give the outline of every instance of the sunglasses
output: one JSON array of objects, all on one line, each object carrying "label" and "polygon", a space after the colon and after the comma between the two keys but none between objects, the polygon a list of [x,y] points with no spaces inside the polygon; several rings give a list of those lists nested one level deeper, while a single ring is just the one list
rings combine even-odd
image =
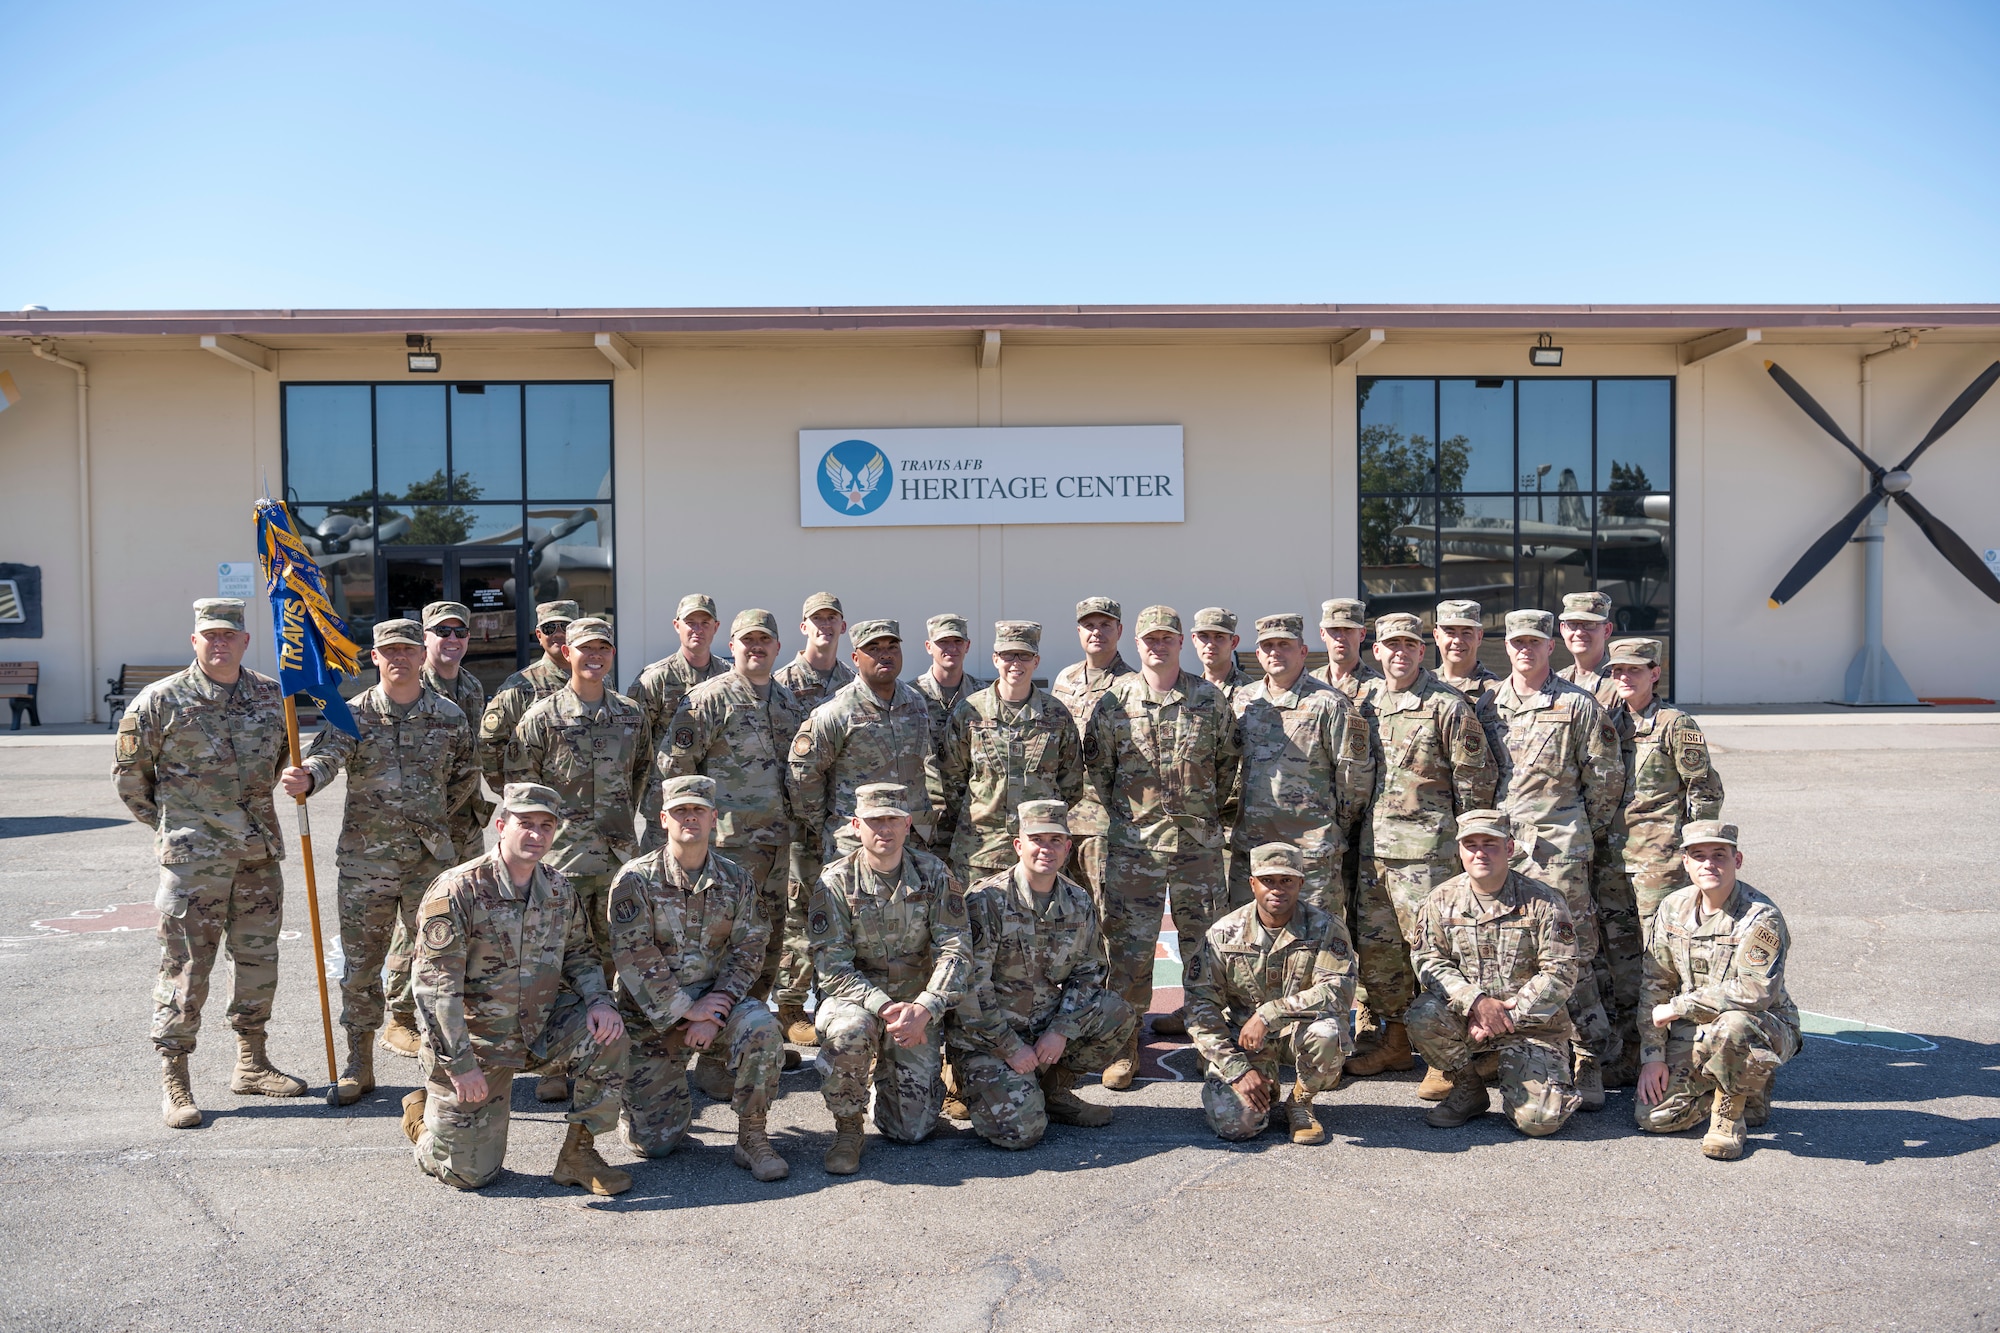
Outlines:
[{"label": "sunglasses", "polygon": [[429,632],[441,638],[456,638],[463,639],[469,637],[470,631],[468,627],[437,626],[431,628]]}]

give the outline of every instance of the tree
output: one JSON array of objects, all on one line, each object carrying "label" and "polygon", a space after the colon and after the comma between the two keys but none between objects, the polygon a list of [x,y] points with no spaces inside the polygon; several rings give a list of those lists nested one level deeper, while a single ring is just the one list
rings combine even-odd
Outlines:
[{"label": "tree", "polygon": [[455,545],[466,541],[474,526],[474,516],[470,510],[454,504],[446,504],[446,500],[473,501],[481,495],[483,489],[461,472],[449,480],[441,468],[428,479],[410,484],[401,497],[383,496],[382,522],[403,515],[387,506],[399,503],[411,507],[410,528],[403,544],[418,545]]}]

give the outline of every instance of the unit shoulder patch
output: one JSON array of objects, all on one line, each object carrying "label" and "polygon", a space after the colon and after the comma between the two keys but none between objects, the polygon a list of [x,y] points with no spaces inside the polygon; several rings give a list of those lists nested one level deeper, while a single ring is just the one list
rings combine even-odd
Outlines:
[{"label": "unit shoulder patch", "polygon": [[445,914],[438,914],[430,917],[423,924],[421,934],[425,946],[433,952],[441,952],[450,948],[456,940],[456,928],[450,916]]}]

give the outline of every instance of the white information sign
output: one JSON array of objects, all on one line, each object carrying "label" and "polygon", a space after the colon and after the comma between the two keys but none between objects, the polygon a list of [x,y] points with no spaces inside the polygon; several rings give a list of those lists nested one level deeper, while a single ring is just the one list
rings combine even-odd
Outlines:
[{"label": "white information sign", "polygon": [[258,567],[255,561],[245,562],[220,562],[218,568],[218,597],[249,599],[257,595],[258,587]]},{"label": "white information sign", "polygon": [[800,517],[803,527],[1082,523],[1176,523],[1184,521],[1183,429],[1178,425],[1129,426],[818,429],[799,431]]}]

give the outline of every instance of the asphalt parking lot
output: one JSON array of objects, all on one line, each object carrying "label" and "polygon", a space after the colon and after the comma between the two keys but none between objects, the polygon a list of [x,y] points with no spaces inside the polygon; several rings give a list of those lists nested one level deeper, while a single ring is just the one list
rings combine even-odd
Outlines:
[{"label": "asphalt parking lot", "polygon": [[[1083,1090],[1120,1108],[1108,1130],[1053,1129],[1038,1150],[1008,1155],[955,1127],[914,1148],[871,1140],[860,1176],[835,1180],[818,1167],[832,1129],[810,1068],[787,1076],[771,1126],[792,1178],[762,1187],[729,1163],[732,1117],[699,1097],[698,1142],[667,1161],[634,1164],[620,1143],[605,1150],[637,1178],[629,1195],[598,1201],[547,1180],[563,1126],[518,1082],[508,1174],[476,1196],[450,1191],[416,1172],[396,1120],[416,1064],[380,1052],[378,1094],[347,1110],[328,1109],[301,870],[294,855],[272,1054],[316,1089],[292,1101],[231,1097],[222,968],[193,1069],[207,1125],[175,1132],[159,1124],[158,1064],[147,1039],[153,969],[151,841],[112,794],[108,736],[0,741],[0,1143],[6,1210],[0,1237],[0,1324],[17,1329],[286,1328],[1197,1328],[1238,1320],[1276,1328],[1989,1329],[2000,1325],[2000,1008],[1992,961],[2000,951],[2000,716],[1837,716],[1811,711],[1709,719],[1751,881],[1785,908],[1795,940],[1791,993],[1821,1034],[1780,1077],[1774,1113],[1739,1163],[1708,1162],[1691,1136],[1652,1139],[1631,1129],[1629,1089],[1548,1141],[1523,1140],[1494,1115],[1456,1132],[1426,1128],[1413,1074],[1348,1084],[1319,1101],[1328,1144],[1224,1146],[1206,1133],[1194,1084],[1162,1079],[1122,1094]],[[331,915],[336,802],[314,801],[323,909]]]}]

